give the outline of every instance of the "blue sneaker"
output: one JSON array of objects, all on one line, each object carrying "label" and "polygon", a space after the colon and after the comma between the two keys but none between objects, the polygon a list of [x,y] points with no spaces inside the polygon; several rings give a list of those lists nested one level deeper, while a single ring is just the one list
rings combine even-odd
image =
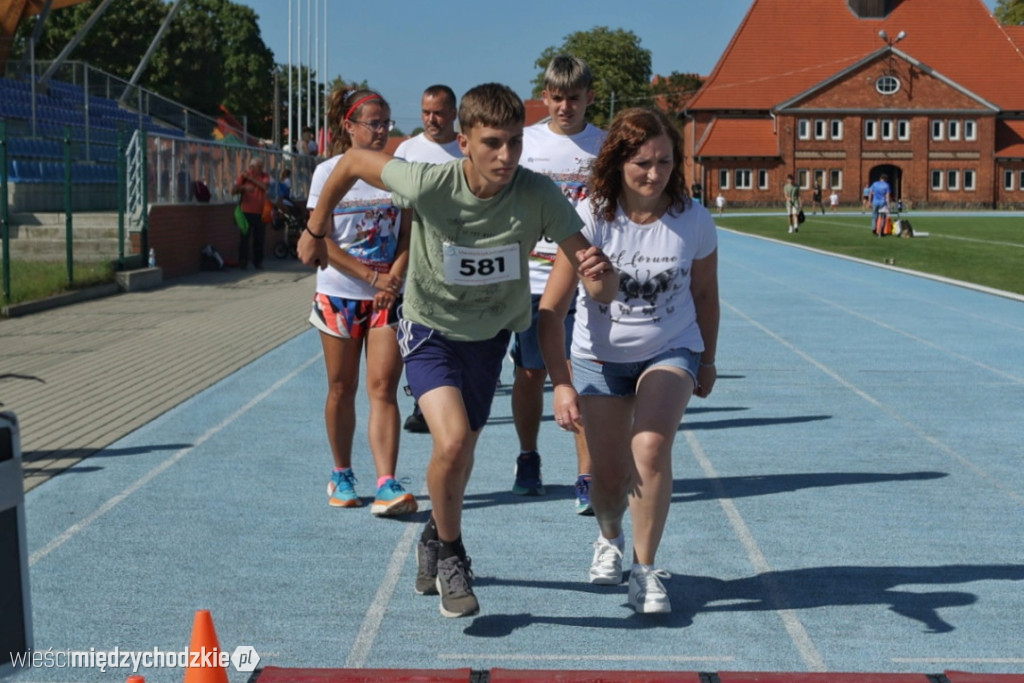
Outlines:
[{"label": "blue sneaker", "polygon": [[411,494],[405,491],[401,484],[391,477],[377,491],[375,500],[371,508],[371,513],[376,516],[390,516],[413,513],[417,511],[418,507],[415,497]]},{"label": "blue sneaker", "polygon": [[334,471],[327,487],[329,499],[329,505],[333,507],[360,507],[362,503],[355,491],[354,486],[356,479],[352,470],[350,468],[342,471]]},{"label": "blue sneaker", "polygon": [[590,475],[579,475],[575,484],[575,511],[577,515],[593,516],[594,512],[590,500],[589,489],[592,478]]},{"label": "blue sneaker", "polygon": [[546,494],[541,478],[541,457],[535,452],[531,451],[519,455],[516,462],[514,485],[512,491],[515,495],[532,496],[538,496]]}]

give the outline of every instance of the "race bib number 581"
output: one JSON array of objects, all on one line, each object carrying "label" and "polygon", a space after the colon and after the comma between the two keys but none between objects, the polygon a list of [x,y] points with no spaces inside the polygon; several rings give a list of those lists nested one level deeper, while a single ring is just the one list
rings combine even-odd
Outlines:
[{"label": "race bib number 581", "polygon": [[445,281],[450,284],[478,286],[520,279],[520,246],[516,244],[486,248],[477,248],[446,244],[443,248],[443,254]]}]

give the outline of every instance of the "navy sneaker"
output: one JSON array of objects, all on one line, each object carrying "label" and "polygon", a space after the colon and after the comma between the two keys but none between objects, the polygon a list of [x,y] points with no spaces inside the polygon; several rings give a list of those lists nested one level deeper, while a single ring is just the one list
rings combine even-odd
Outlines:
[{"label": "navy sneaker", "polygon": [[530,496],[538,496],[546,494],[541,478],[541,459],[538,453],[532,451],[519,454],[516,463],[514,484],[512,491],[515,495]]}]

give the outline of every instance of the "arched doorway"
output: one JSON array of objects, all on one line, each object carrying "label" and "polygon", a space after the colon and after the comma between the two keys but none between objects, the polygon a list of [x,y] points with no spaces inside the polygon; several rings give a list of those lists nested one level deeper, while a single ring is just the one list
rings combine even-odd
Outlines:
[{"label": "arched doorway", "polygon": [[869,173],[869,185],[880,179],[882,173],[886,174],[891,190],[891,198],[894,202],[902,198],[902,172],[900,168],[892,164],[881,164],[872,168]]}]

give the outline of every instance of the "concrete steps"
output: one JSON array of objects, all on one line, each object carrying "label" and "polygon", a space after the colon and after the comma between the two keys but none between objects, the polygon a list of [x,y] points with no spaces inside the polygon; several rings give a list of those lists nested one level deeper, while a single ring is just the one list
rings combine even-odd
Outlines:
[{"label": "concrete steps", "polygon": [[[66,258],[66,230],[64,213],[15,213],[10,216],[11,258],[29,261],[60,261]],[[75,260],[88,261],[104,261],[118,259],[118,214],[114,212],[75,212],[72,217],[73,253]],[[130,253],[128,238],[126,230],[126,254]]]}]

